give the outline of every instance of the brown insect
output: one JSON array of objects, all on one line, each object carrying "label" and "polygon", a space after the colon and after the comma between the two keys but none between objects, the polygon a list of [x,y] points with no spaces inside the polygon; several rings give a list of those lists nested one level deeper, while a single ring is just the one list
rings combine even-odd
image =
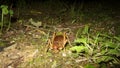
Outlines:
[{"label": "brown insect", "polygon": [[54,52],[58,52],[63,49],[64,49],[67,42],[69,42],[68,37],[64,31],[61,35],[56,35],[55,31],[54,33],[51,40],[49,39],[48,43],[49,49],[49,50],[53,50]]}]

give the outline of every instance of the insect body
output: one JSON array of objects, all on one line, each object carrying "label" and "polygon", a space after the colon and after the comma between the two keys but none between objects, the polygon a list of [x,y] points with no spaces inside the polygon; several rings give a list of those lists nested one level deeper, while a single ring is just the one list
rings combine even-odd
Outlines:
[{"label": "insect body", "polygon": [[58,52],[63,49],[64,49],[65,46],[68,41],[68,39],[66,33],[65,32],[60,35],[56,35],[56,33],[53,34],[52,41],[50,39],[48,43],[49,43],[49,49],[55,51],[53,52]]}]

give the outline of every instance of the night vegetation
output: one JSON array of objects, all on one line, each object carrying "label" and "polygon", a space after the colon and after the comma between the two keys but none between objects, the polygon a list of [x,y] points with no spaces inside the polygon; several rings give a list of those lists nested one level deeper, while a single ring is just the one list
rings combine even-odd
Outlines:
[{"label": "night vegetation", "polygon": [[119,68],[120,66],[120,9],[119,7],[120,5],[118,0],[64,0],[12,0],[0,0],[0,29],[0,68],[54,68]]}]

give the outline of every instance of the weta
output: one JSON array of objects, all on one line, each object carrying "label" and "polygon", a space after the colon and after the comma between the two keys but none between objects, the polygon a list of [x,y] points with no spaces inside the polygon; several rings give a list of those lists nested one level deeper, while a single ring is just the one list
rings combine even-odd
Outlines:
[{"label": "weta", "polygon": [[58,52],[63,49],[65,48],[66,43],[69,43],[68,36],[67,37],[66,32],[64,32],[60,35],[57,35],[54,31],[54,33],[51,40],[49,38],[48,42],[49,50],[53,50],[54,52]]}]

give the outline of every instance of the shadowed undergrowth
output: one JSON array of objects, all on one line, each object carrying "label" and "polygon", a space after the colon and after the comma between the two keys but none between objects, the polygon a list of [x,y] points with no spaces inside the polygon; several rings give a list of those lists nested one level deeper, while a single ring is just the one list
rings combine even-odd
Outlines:
[{"label": "shadowed undergrowth", "polygon": [[[94,2],[67,3],[67,2],[55,0],[54,2],[50,0],[48,1],[50,2],[46,1],[40,3],[38,2],[21,5],[19,5],[18,10],[19,11],[14,13],[16,14],[18,13],[19,19],[16,23],[11,23],[11,27],[8,31],[2,31],[4,32],[0,34],[0,55],[0,67],[2,68],[6,67],[31,68],[85,68],[101,68],[99,67],[110,68],[119,67],[120,59],[119,61],[120,56],[119,51],[120,53],[120,42],[119,19],[119,15],[118,10],[116,10],[107,6],[105,6],[106,4],[102,2],[98,3]],[[48,40],[49,39],[53,38],[52,37],[53,32],[63,32],[61,31],[66,31],[68,36],[70,40],[71,46],[68,43],[64,49],[57,53],[53,53],[52,51],[47,51],[48,47],[47,48]],[[3,30],[5,29],[6,30],[6,26],[3,25]],[[22,7],[24,7],[25,10],[22,10]],[[56,3],[58,3],[57,5],[56,7]]]}]

